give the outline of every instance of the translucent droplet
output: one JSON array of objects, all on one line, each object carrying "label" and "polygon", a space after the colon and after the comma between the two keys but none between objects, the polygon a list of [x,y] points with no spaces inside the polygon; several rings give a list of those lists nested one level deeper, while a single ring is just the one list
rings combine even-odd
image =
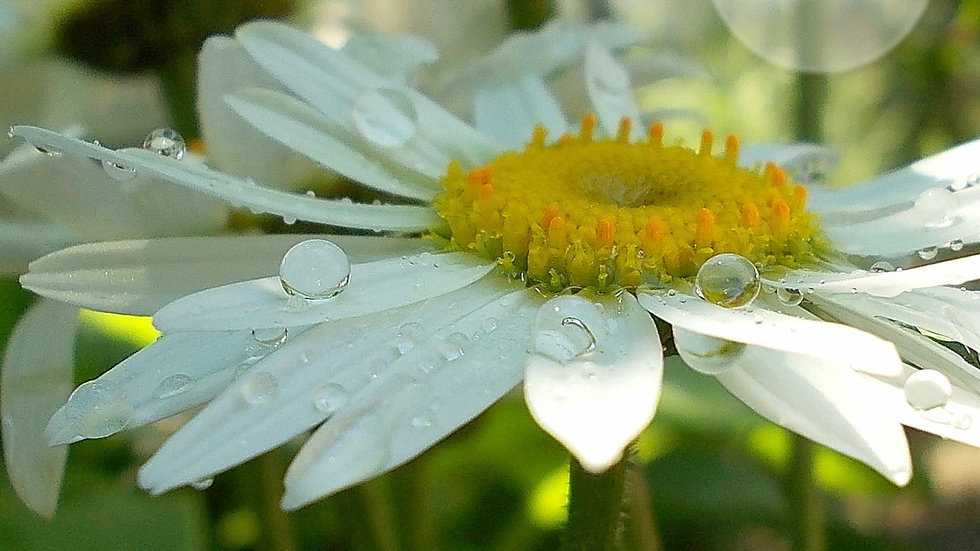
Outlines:
[{"label": "translucent droplet", "polygon": [[186,154],[186,141],[180,133],[171,128],[158,128],[149,133],[145,138],[142,144],[143,149],[177,160],[179,160]]},{"label": "translucent droplet", "polygon": [[958,204],[952,192],[945,188],[932,188],[924,191],[918,196],[914,204],[915,209],[921,218],[923,225],[929,228],[939,228],[948,227],[955,223],[956,219],[953,214]]},{"label": "translucent droplet", "polygon": [[883,261],[879,261],[872,264],[870,268],[870,272],[874,273],[878,273],[889,272],[895,271],[895,267],[891,264],[887,262]]},{"label": "translucent droplet", "polygon": [[966,430],[971,429],[973,421],[972,417],[968,414],[962,413],[953,416],[951,423],[953,427],[962,430]]},{"label": "translucent droplet", "polygon": [[693,370],[706,375],[717,375],[733,368],[744,354],[747,348],[747,344],[690,332],[675,326],[674,331],[677,349],[681,357]]},{"label": "translucent droplet", "polygon": [[964,247],[964,242],[960,239],[954,239],[948,243],[948,248],[952,251],[956,252],[961,251]]},{"label": "translucent droplet", "polygon": [[454,332],[446,337],[440,345],[440,354],[447,362],[456,360],[464,355],[464,348],[469,341],[468,337],[464,334],[459,332]]},{"label": "translucent droplet", "polygon": [[[34,145],[35,149],[39,152],[46,155],[53,157],[61,157],[64,153],[58,150],[49,147],[45,147]],[[12,134],[7,134],[12,137]]]},{"label": "translucent droplet", "polygon": [[940,372],[928,369],[924,369],[912,374],[905,382],[904,389],[907,402],[917,410],[928,410],[946,405],[952,393],[952,386],[948,378]]},{"label": "translucent droplet", "polygon": [[340,294],[350,280],[350,262],[343,250],[332,242],[318,239],[311,239],[296,244],[285,253],[280,265],[279,276],[282,287],[288,294],[300,296],[307,299],[326,299]]},{"label": "translucent droplet", "polygon": [[276,348],[282,345],[287,339],[289,331],[285,328],[264,328],[262,329],[255,329],[251,331],[253,339],[260,345],[267,348]]},{"label": "translucent droplet", "polygon": [[182,394],[189,389],[192,381],[191,377],[185,374],[175,374],[166,378],[158,384],[153,394],[154,398],[159,399],[165,399]]},{"label": "translucent droplet", "polygon": [[803,293],[796,289],[783,287],[779,287],[776,292],[777,297],[780,302],[789,306],[796,306],[802,303],[803,297]]},{"label": "translucent droplet", "polygon": [[202,479],[191,483],[191,487],[197,490],[205,490],[211,487],[213,483],[213,478],[205,478],[207,479]]},{"label": "translucent droplet", "polygon": [[270,402],[278,391],[278,382],[272,374],[264,371],[256,371],[248,374],[242,387],[242,396],[246,403],[253,405],[261,405]]},{"label": "translucent droplet", "polygon": [[373,143],[385,147],[399,147],[408,142],[417,132],[418,115],[411,99],[400,91],[387,88],[379,88],[360,95],[355,101],[351,111],[351,115],[355,127],[364,138]]},{"label": "translucent droplet", "polygon": [[313,407],[320,413],[328,416],[333,414],[348,402],[350,395],[348,391],[342,386],[335,383],[331,383],[317,390],[313,394]]},{"label": "translucent droplet", "polygon": [[411,426],[415,428],[424,428],[432,426],[432,420],[425,416],[418,416],[411,419]]},{"label": "translucent droplet", "polygon": [[938,248],[935,246],[930,246],[921,249],[917,251],[917,255],[924,260],[932,260],[937,256],[938,252]]},{"label": "translucent droplet", "polygon": [[695,289],[698,295],[705,300],[726,308],[735,308],[745,306],[752,302],[758,295],[761,289],[761,279],[758,271],[754,264],[744,257],[735,254],[725,253],[710,258],[698,270],[695,280]]},{"label": "translucent droplet", "polygon": [[576,295],[566,295],[553,298],[545,303],[539,310],[532,329],[534,350],[540,354],[563,363],[590,352],[596,349],[598,342],[597,330],[604,328],[604,322],[599,312],[591,301]]},{"label": "translucent droplet", "polygon": [[104,169],[109,176],[118,181],[123,181],[131,179],[136,176],[136,170],[132,168],[122,166],[109,161],[103,161],[102,164]]},{"label": "translucent droplet", "polygon": [[85,438],[102,438],[116,433],[125,428],[131,420],[132,408],[125,393],[113,382],[93,380],[82,384],[71,393],[65,406],[65,414],[75,425],[77,434]]},{"label": "translucent droplet", "polygon": [[746,47],[775,65],[788,69],[814,73],[838,72],[853,69],[874,61],[887,53],[907,35],[922,15],[928,0],[757,0],[756,0],[713,0],[714,6],[729,29]]},{"label": "translucent droplet", "polygon": [[423,329],[422,325],[416,322],[409,322],[402,325],[399,329],[396,339],[396,347],[400,354],[406,354],[415,348],[421,341],[423,333]]}]

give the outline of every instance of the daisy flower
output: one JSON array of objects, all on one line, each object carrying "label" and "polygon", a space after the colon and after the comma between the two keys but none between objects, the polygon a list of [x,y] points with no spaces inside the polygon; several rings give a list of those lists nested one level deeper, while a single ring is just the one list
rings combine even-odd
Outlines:
[{"label": "daisy flower", "polygon": [[[260,212],[385,236],[319,235],[303,241],[281,256],[279,273],[183,296],[154,313],[161,339],[75,391],[44,429],[54,446],[136,427],[206,403],[139,471],[139,484],[154,493],[200,481],[312,430],[286,474],[283,507],[293,509],[401,465],[458,428],[520,383],[534,418],[593,473],[610,468],[655,415],[663,371],[662,324],[689,367],[717,379],[752,409],[782,426],[869,464],[898,485],[909,481],[911,467],[903,423],[978,445],[975,370],[939,337],[974,347],[973,292],[949,287],[978,277],[980,258],[969,256],[938,262],[931,246],[962,254],[977,235],[967,168],[980,143],[971,143],[848,190],[833,191],[807,181],[826,150],[810,146],[744,148],[731,136],[718,151],[709,131],[696,149],[664,142],[662,125],[640,126],[628,74],[595,36],[572,35],[559,45],[584,54],[584,83],[596,114],[573,127],[536,72],[499,83],[475,105],[475,129],[398,79],[388,79],[349,56],[282,25],[260,21],[239,28],[234,41],[277,87],[231,90],[224,100],[238,115],[272,139],[392,199],[386,203],[363,203],[277,191],[224,173],[137,150],[115,151],[32,127],[15,127],[12,133],[45,148],[132,168]],[[90,307],[126,311],[124,298],[167,294],[182,252],[164,242],[144,241],[69,248],[36,261],[21,282],[36,293]],[[258,262],[272,236],[242,238],[245,265]],[[927,265],[891,270],[873,260],[917,253]],[[185,254],[219,251],[223,244],[200,241]],[[529,134],[518,147],[507,139],[520,131]]]}]

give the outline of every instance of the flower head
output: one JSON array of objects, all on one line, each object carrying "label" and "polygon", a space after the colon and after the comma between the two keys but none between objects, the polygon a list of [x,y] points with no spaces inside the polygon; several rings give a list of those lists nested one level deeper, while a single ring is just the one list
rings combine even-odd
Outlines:
[{"label": "flower head", "polygon": [[[226,104],[267,136],[384,195],[403,198],[387,205],[282,193],[217,171],[135,151],[114,151],[35,128],[17,127],[13,132],[37,144],[133,168],[286,219],[406,235],[241,238],[241,250],[263,246],[280,273],[187,295],[158,310],[153,321],[165,336],[100,377],[79,387],[46,428],[51,443],[65,443],[151,422],[196,405],[209,403],[140,470],[140,484],[156,493],[204,479],[314,428],[286,475],[283,505],[293,509],[406,462],[482,411],[521,381],[533,416],[590,470],[600,472],[615,463],[654,415],[660,391],[664,350],[655,318],[671,324],[677,351],[693,369],[716,378],[755,411],[792,430],[867,463],[900,485],[912,474],[902,422],[979,444],[978,434],[962,421],[975,402],[971,372],[918,329],[976,339],[971,323],[950,321],[947,327],[917,317],[904,300],[937,306],[960,291],[940,286],[975,279],[980,262],[973,256],[887,274],[858,268],[842,260],[876,235],[849,236],[845,210],[860,199],[878,209],[862,211],[868,225],[920,207],[900,201],[879,204],[859,190],[838,192],[796,183],[788,172],[824,154],[809,147],[779,149],[741,148],[733,137],[716,156],[710,131],[697,149],[663,143],[661,125],[641,129],[627,74],[595,35],[578,29],[588,89],[597,118],[587,117],[575,132],[536,71],[479,85],[474,129],[401,81],[386,79],[352,57],[278,24],[250,23],[235,36],[250,68],[274,76],[275,88],[230,90]],[[105,280],[78,268],[93,248],[61,251],[37,262],[21,282],[32,290],[96,307],[107,305]],[[162,244],[132,243],[128,261],[145,269],[131,284],[144,286],[167,267],[145,267],[146,251]],[[926,189],[962,168],[946,164],[925,175],[915,167],[896,173]],[[806,210],[808,189],[814,197],[822,222]],[[524,128],[525,146],[507,141]],[[923,367],[938,371],[920,381]]]}]

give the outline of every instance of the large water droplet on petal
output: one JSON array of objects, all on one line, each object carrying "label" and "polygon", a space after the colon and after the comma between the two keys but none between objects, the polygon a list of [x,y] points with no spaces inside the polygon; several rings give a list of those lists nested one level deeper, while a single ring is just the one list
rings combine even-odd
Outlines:
[{"label": "large water droplet on petal", "polygon": [[946,405],[952,393],[952,386],[948,378],[940,372],[928,369],[924,369],[912,374],[905,382],[904,387],[906,399],[911,406],[918,410],[928,410]]},{"label": "large water droplet on petal", "polygon": [[873,273],[877,273],[890,272],[895,271],[895,267],[891,264],[885,261],[879,261],[871,264],[870,271]]},{"label": "large water droplet on petal", "polygon": [[417,132],[418,115],[411,99],[400,91],[387,88],[379,88],[357,96],[351,111],[351,115],[355,127],[364,138],[373,143],[385,147],[399,147],[409,141]]},{"label": "large water droplet on petal", "polygon": [[924,226],[930,228],[939,228],[948,227],[956,222],[956,216],[952,213],[956,210],[957,202],[952,192],[945,188],[932,188],[924,191],[917,197],[914,207],[919,214]]},{"label": "large water droplet on petal", "polygon": [[598,343],[598,338],[604,335],[604,323],[600,313],[593,302],[576,295],[566,295],[553,298],[545,303],[538,311],[532,330],[534,351],[542,355],[563,363],[593,351]]},{"label": "large water droplet on petal", "polygon": [[406,354],[415,348],[421,342],[423,334],[423,329],[422,325],[416,322],[408,322],[399,327],[395,345],[400,354]]},{"label": "large water droplet on petal", "polygon": [[242,396],[245,402],[251,405],[261,405],[270,402],[278,391],[278,382],[272,374],[264,371],[255,371],[247,375],[242,388]]},{"label": "large water droplet on petal", "polygon": [[296,244],[285,253],[280,265],[279,276],[283,288],[289,295],[297,295],[307,299],[327,299],[339,294],[349,282],[350,274],[350,263],[348,257],[340,247],[329,241],[317,239],[311,239]]},{"label": "large water droplet on petal", "polygon": [[439,348],[440,355],[447,361],[453,361],[464,355],[464,349],[469,341],[468,337],[462,333],[456,332],[449,335],[444,339]]},{"label": "large water droplet on petal", "polygon": [[186,149],[186,141],[180,133],[171,128],[158,128],[149,133],[145,138],[142,144],[143,149],[177,160],[179,160],[185,155]]},{"label": "large water droplet on petal", "polygon": [[192,382],[191,377],[185,374],[180,373],[169,376],[159,383],[153,394],[154,398],[159,399],[165,399],[182,394],[188,390]]},{"label": "large water droplet on petal", "polygon": [[921,249],[917,251],[917,255],[924,260],[932,260],[937,256],[938,252],[938,247],[934,246],[929,246]]},{"label": "large water droplet on petal", "polygon": [[320,413],[328,416],[334,413],[346,404],[350,396],[349,392],[341,385],[335,383],[331,383],[317,390],[313,394],[313,407]]},{"label": "large water droplet on petal", "polygon": [[252,330],[252,336],[259,345],[266,348],[276,348],[280,346],[287,340],[288,332],[287,328],[265,328]]},{"label": "large water droplet on petal", "polygon": [[695,289],[698,295],[705,300],[726,308],[735,308],[745,306],[752,302],[758,295],[761,289],[761,279],[758,271],[754,264],[744,257],[735,254],[725,253],[710,258],[699,268],[695,280]]},{"label": "large water droplet on petal", "polygon": [[111,382],[95,380],[82,384],[72,392],[65,406],[65,415],[74,422],[78,435],[87,438],[102,438],[116,433],[125,428],[131,420],[132,408],[125,393],[118,386]]},{"label": "large water droplet on petal", "polygon": [[955,239],[948,242],[948,247],[951,251],[956,252],[960,251],[964,248],[964,244],[963,240],[959,239]]}]

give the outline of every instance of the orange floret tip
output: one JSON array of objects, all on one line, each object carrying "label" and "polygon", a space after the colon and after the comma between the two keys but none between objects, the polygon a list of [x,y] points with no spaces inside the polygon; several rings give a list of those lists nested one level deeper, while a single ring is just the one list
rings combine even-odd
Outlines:
[{"label": "orange floret tip", "polygon": [[714,140],[714,134],[710,129],[706,129],[702,131],[700,147],[698,153],[698,154],[702,156],[710,156],[712,153],[712,148]]},{"label": "orange floret tip", "polygon": [[611,245],[615,234],[615,221],[611,218],[603,218],[598,221],[597,228],[597,237],[600,242],[605,245]]},{"label": "orange floret tip", "polygon": [[781,238],[786,236],[788,230],[790,218],[790,208],[784,201],[776,199],[773,205],[773,231],[776,236]]},{"label": "orange floret tip", "polygon": [[479,197],[482,199],[487,199],[494,194],[494,189],[491,183],[488,182],[481,185],[479,191]]},{"label": "orange floret tip", "polygon": [[663,141],[664,133],[664,124],[661,122],[657,122],[650,125],[649,130],[649,143],[656,145],[662,145]]},{"label": "orange floret tip", "polygon": [[189,151],[200,154],[205,154],[207,149],[204,141],[200,138],[192,138],[187,141],[186,146]]},{"label": "orange floret tip", "polygon": [[739,153],[739,139],[733,134],[728,134],[725,145],[724,157],[729,164],[736,165]]},{"label": "orange floret tip", "polygon": [[663,220],[656,216],[651,216],[647,221],[645,229],[645,236],[647,240],[654,241],[659,241],[663,239],[665,234],[665,228]]},{"label": "orange floret tip", "polygon": [[623,116],[620,121],[617,134],[617,141],[624,142],[628,141],[631,133],[632,125],[632,121],[630,117]]},{"label": "orange floret tip", "polygon": [[588,114],[582,118],[580,138],[583,141],[588,142],[592,140],[597,122],[596,116],[593,114]]},{"label": "orange floret tip", "polygon": [[557,241],[564,239],[566,224],[565,219],[561,216],[555,216],[550,221],[548,227],[548,237],[550,242],[557,245]]},{"label": "orange floret tip", "polygon": [[543,146],[547,137],[547,130],[540,124],[536,124],[532,132],[532,137],[531,144],[537,146]]},{"label": "orange floret tip", "polygon": [[709,209],[703,208],[697,213],[695,236],[695,242],[698,247],[706,247],[711,245],[714,240],[714,234],[715,218],[713,213]]},{"label": "orange floret tip", "polygon": [[761,219],[758,207],[753,203],[746,203],[742,208],[742,222],[744,226],[752,228],[756,227],[761,223]]},{"label": "orange floret tip", "polygon": [[794,210],[798,210],[802,209],[806,202],[808,191],[806,187],[802,185],[795,185],[793,191],[792,206]]},{"label": "orange floret tip", "polygon": [[788,180],[788,176],[785,171],[770,161],[766,164],[765,171],[765,176],[768,182],[774,187],[781,188],[785,186]]},{"label": "orange floret tip", "polygon": [[541,222],[541,227],[546,229],[550,227],[551,221],[558,215],[560,207],[557,202],[552,202],[546,209],[542,215]]}]

